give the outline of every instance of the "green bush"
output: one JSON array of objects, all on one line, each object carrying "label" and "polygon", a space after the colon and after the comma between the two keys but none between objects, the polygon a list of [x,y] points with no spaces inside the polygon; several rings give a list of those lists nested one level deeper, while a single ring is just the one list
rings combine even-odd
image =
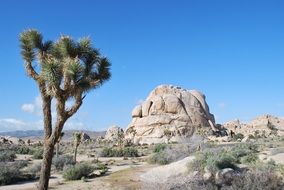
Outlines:
[{"label": "green bush", "polygon": [[237,164],[244,163],[254,163],[258,161],[258,156],[257,154],[258,150],[258,146],[254,144],[241,144],[235,146],[231,148],[223,148],[219,150],[208,151],[200,152],[196,155],[196,159],[192,162],[189,165],[189,169],[192,171],[197,171],[204,172],[205,167],[207,167],[211,172],[215,172],[222,169],[227,168],[238,169]]},{"label": "green bush", "polygon": [[161,151],[162,152],[158,152],[151,155],[148,159],[148,163],[152,164],[156,164],[165,165],[169,163],[170,163],[169,157],[168,156],[165,152]]},{"label": "green bush", "polygon": [[240,140],[244,139],[244,135],[242,133],[238,133],[233,136],[233,140],[236,141],[240,139]]},{"label": "green bush", "polygon": [[30,166],[26,169],[26,173],[27,173],[29,174],[31,179],[35,179],[39,178],[41,169],[41,163],[34,163],[34,164]]},{"label": "green bush", "polygon": [[220,152],[206,151],[204,153],[200,153],[196,155],[196,160],[195,158],[193,162],[190,162],[188,168],[189,166],[190,171],[195,171],[204,172],[205,166],[209,171],[214,172],[215,172],[222,169],[227,168],[237,169],[236,163],[236,159],[231,153],[224,149],[223,148]]},{"label": "green bush", "polygon": [[132,147],[126,147],[128,148],[124,148],[123,151],[123,157],[138,157],[139,156],[138,151],[136,148]]},{"label": "green bush", "polygon": [[215,164],[217,169],[219,170],[227,168],[237,169],[236,163],[237,159],[229,153],[227,152],[223,153],[225,154],[220,155],[216,155],[217,159],[216,158],[216,162]]},{"label": "green bush", "polygon": [[254,165],[249,171],[241,173],[240,175],[235,176],[234,181],[233,179],[231,189],[253,189],[270,190],[272,189],[279,190],[283,189],[284,185],[284,183],[283,179],[278,173],[280,168],[284,167],[279,165],[278,165],[274,162],[262,163],[264,162],[259,162]]},{"label": "green bush", "polygon": [[10,162],[14,161],[14,160],[16,157],[16,155],[14,151],[8,150],[1,150],[0,153],[0,162]]},{"label": "green bush", "polygon": [[58,157],[53,158],[53,164],[55,167],[57,171],[62,171],[65,166],[73,165],[77,164],[74,161],[73,156],[69,155],[61,155],[57,158]]},{"label": "green bush", "polygon": [[244,155],[241,159],[241,163],[247,164],[250,163],[254,163],[258,161],[259,159],[258,155],[256,154],[251,154],[253,153],[249,154],[245,156]]},{"label": "green bush", "polygon": [[38,149],[34,149],[32,152],[33,158],[36,159],[42,159],[43,157],[43,149],[41,148],[36,148]]},{"label": "green bush", "polygon": [[256,162],[258,159],[257,153],[259,152],[258,150],[258,146],[254,144],[241,144],[234,146],[231,150],[231,154],[237,159],[237,163],[249,163]]},{"label": "green bush", "polygon": [[154,148],[153,152],[156,153],[160,152],[166,149],[167,145],[168,144],[156,144],[154,147]]},{"label": "green bush", "polygon": [[80,163],[65,170],[63,174],[63,178],[67,180],[79,180],[83,177],[87,178],[88,177],[92,174],[95,169],[96,168],[87,163]]},{"label": "green bush", "polygon": [[13,183],[19,180],[19,176],[21,175],[20,169],[21,169],[19,165],[12,163],[10,163],[0,162],[0,185],[5,185]]},{"label": "green bush", "polygon": [[27,166],[28,166],[28,160],[16,160],[18,161],[14,161],[13,164],[16,164],[14,165],[18,168],[23,168]]},{"label": "green bush", "polygon": [[203,171],[204,169],[207,165],[207,160],[212,157],[214,156],[213,152],[209,151],[205,151],[203,152],[199,152],[194,156],[196,157],[193,161],[188,164],[188,167],[190,171]]},{"label": "green bush", "polygon": [[24,155],[28,154],[32,154],[32,150],[27,146],[19,146],[15,149],[17,155],[18,154],[24,154]]},{"label": "green bush", "polygon": [[196,146],[195,146],[184,144],[167,145],[165,144],[158,144],[154,146],[153,154],[149,156],[148,161],[148,163],[153,164],[158,164],[163,165],[171,163],[175,161],[177,161],[189,156],[191,154],[196,151]]},{"label": "green bush", "polygon": [[95,167],[95,170],[99,170],[102,175],[104,175],[108,170],[108,169],[106,165],[101,163],[97,163]]},{"label": "green bush", "polygon": [[138,151],[135,147],[127,147],[125,148],[104,148],[101,153],[101,156],[104,157],[137,157],[139,156]]}]

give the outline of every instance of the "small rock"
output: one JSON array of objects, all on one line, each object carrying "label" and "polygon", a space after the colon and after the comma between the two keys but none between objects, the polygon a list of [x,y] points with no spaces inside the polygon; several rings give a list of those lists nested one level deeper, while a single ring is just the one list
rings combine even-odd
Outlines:
[{"label": "small rock", "polygon": [[224,168],[226,169],[219,170],[216,174],[215,179],[217,184],[222,185],[227,184],[225,185],[230,185],[230,184],[232,181],[234,177],[234,173],[235,173],[233,169],[231,168]]}]

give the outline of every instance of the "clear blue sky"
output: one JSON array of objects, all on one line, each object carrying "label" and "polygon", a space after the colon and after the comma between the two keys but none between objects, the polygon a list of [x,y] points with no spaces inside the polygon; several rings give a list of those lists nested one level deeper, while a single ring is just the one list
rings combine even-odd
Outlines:
[{"label": "clear blue sky", "polygon": [[54,40],[61,34],[67,34],[77,38],[84,36],[90,36],[94,43],[112,62],[112,79],[101,88],[89,94],[79,113],[69,123],[68,128],[84,128],[92,130],[103,130],[113,123],[125,128],[131,120],[130,114],[132,109],[141,99],[145,99],[151,90],[159,84],[170,84],[177,85],[190,89],[197,89],[206,94],[211,111],[216,117],[218,123],[233,119],[249,120],[258,115],[267,113],[283,117],[284,111],[284,0],[181,0],[177,1],[171,0],[137,0],[71,1],[65,0],[31,1],[2,0],[0,6],[0,62],[1,66],[0,75],[0,131],[19,129],[39,129],[41,117],[38,112],[38,91],[34,82],[26,76],[20,54],[18,37],[20,32],[28,28],[35,28],[41,31],[46,39]]}]

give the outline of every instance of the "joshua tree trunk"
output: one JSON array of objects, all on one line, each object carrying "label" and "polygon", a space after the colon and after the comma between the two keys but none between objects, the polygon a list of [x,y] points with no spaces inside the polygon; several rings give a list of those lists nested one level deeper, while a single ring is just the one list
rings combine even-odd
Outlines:
[{"label": "joshua tree trunk", "polygon": [[42,190],[46,190],[48,189],[48,185],[50,176],[50,172],[51,168],[52,160],[54,149],[54,144],[51,143],[47,141],[45,141],[44,145],[43,162],[42,160],[41,170],[41,174],[39,182],[38,189]]},{"label": "joshua tree trunk", "polygon": [[59,146],[59,142],[57,142],[56,145],[56,158],[58,158]]},{"label": "joshua tree trunk", "polygon": [[75,146],[74,153],[74,161],[76,164],[77,151],[78,146]]},{"label": "joshua tree trunk", "polygon": [[49,181],[51,168],[52,160],[54,152],[55,145],[59,138],[64,125],[64,124],[69,117],[64,113],[65,107],[65,101],[60,101],[61,99],[57,102],[57,109],[56,107],[58,117],[56,122],[54,130],[52,134],[52,127],[51,122],[52,124],[51,107],[51,100],[47,98],[44,96],[42,96],[43,102],[44,124],[45,133],[44,148],[43,158],[39,183],[38,188],[40,190],[47,190]]},{"label": "joshua tree trunk", "polygon": [[38,186],[38,189],[43,190],[47,190],[48,188],[49,179],[52,160],[54,148],[54,144],[49,139],[51,135],[52,131],[52,124],[51,105],[51,100],[50,96],[46,96],[45,92],[43,87],[39,83],[41,93],[42,95],[43,105],[42,110],[43,108],[44,124],[45,137],[44,144],[44,150],[42,163],[41,170],[40,178]]}]

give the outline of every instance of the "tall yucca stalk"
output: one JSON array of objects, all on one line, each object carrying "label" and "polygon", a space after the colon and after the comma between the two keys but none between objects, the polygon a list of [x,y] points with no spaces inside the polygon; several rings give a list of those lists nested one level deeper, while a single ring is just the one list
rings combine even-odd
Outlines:
[{"label": "tall yucca stalk", "polygon": [[[93,47],[89,38],[83,38],[78,41],[74,41],[70,36],[61,36],[56,42],[50,41],[43,41],[42,34],[35,30],[31,29],[25,31],[20,34],[21,53],[25,62],[25,68],[28,76],[35,80],[40,92],[43,104],[44,130],[45,135],[44,144],[44,150],[42,166],[38,189],[44,190],[48,189],[48,185],[53,154],[55,145],[58,141],[65,123],[69,118],[75,114],[82,104],[85,96],[90,90],[100,87],[105,81],[109,80],[111,76],[110,69],[111,64],[106,57],[101,56],[98,50]],[[56,121],[52,123],[51,106],[52,98],[56,100]],[[74,104],[69,108],[65,107],[68,100],[74,100]]]}]

